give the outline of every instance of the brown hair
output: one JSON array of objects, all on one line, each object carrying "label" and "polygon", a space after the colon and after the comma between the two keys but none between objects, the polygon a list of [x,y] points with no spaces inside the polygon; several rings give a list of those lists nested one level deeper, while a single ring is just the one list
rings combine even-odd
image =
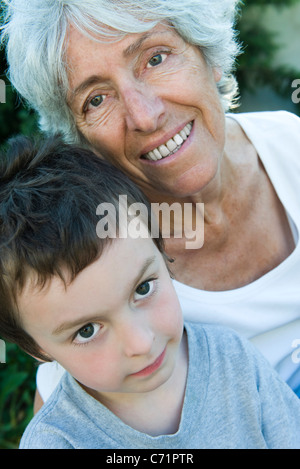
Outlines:
[{"label": "brown hair", "polygon": [[[16,137],[9,142],[6,154],[0,156],[0,335],[6,340],[16,343],[26,352],[42,360],[50,361],[41,351],[37,343],[23,330],[17,304],[17,297],[21,292],[30,274],[34,273],[37,277],[37,283],[41,288],[54,276],[58,276],[64,281],[63,269],[67,268],[71,281],[75,278],[78,273],[98,258],[106,245],[112,241],[109,237],[102,239],[97,236],[96,227],[99,218],[96,214],[97,206],[101,203],[113,203],[118,214],[118,195],[127,195],[128,205],[137,202],[145,204],[148,209],[148,229],[151,229],[151,214],[150,204],[137,186],[120,171],[88,150],[80,147],[63,143],[59,136],[36,143],[25,137]],[[164,254],[162,237],[153,239],[160,251]]]}]

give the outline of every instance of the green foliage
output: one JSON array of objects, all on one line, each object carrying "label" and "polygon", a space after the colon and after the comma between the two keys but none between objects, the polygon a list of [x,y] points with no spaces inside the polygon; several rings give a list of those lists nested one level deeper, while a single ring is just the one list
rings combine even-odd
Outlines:
[{"label": "green foliage", "polygon": [[278,8],[283,7],[293,6],[295,4],[299,3],[299,0],[245,0],[244,4],[248,6],[256,5],[261,6],[266,6],[270,5],[274,6]]},{"label": "green foliage", "polygon": [[0,364],[0,449],[17,449],[18,447],[20,438],[26,427],[33,415],[33,402],[35,390],[36,361],[24,353],[16,345],[7,343],[6,346],[6,364]]},{"label": "green foliage", "polygon": [[[290,101],[293,90],[291,86],[294,79],[300,78],[300,65],[298,69],[288,66],[278,65],[274,65],[274,61],[276,54],[282,47],[278,42],[276,33],[269,30],[265,27],[261,18],[265,7],[271,5],[275,6],[282,9],[300,3],[300,0],[245,0],[241,8],[241,15],[236,27],[239,32],[239,37],[243,45],[243,52],[238,59],[238,64],[236,72],[236,76],[239,84],[241,96],[247,91],[253,94],[259,87],[266,86],[271,88],[277,95]],[[300,115],[300,104],[295,105],[296,112]]]},{"label": "green foliage", "polygon": [[35,114],[24,106],[23,106],[21,101],[16,94],[11,85],[8,84],[8,80],[2,76],[1,78],[7,83],[6,88],[6,102],[0,104],[0,142],[2,143],[13,135],[21,133],[27,135],[31,135],[37,132],[37,120]]},{"label": "green foliage", "polygon": [[[0,149],[8,138],[18,134],[31,135],[39,133],[36,114],[24,104],[11,85],[5,74],[7,67],[5,55],[3,48],[0,52],[0,79],[6,83],[5,103],[0,103]],[[0,15],[1,13],[1,7],[0,9]]]}]

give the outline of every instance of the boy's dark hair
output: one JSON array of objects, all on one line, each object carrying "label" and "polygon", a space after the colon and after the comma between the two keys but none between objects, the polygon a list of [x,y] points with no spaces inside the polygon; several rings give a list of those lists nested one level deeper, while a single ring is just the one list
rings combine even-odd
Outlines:
[{"label": "boy's dark hair", "polygon": [[[97,236],[96,227],[99,218],[96,214],[96,207],[103,202],[113,203],[118,214],[118,195],[127,195],[128,205],[137,202],[145,204],[148,209],[148,229],[151,229],[151,212],[149,202],[133,182],[119,170],[87,149],[63,143],[59,136],[36,143],[25,137],[20,136],[9,141],[7,154],[0,155],[0,335],[6,340],[16,343],[26,352],[42,360],[49,361],[42,353],[37,343],[24,331],[18,310],[17,299],[30,275],[35,274],[37,278],[37,284],[42,288],[51,277],[58,276],[65,282],[63,272],[66,268],[72,282],[78,273],[98,258],[104,248],[111,240],[110,238],[101,239]],[[161,237],[152,239],[163,254],[163,241]]]}]

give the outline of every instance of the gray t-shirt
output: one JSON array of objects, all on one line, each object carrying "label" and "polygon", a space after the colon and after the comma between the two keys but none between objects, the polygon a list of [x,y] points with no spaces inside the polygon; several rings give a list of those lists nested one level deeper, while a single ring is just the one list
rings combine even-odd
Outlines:
[{"label": "gray t-shirt", "polygon": [[186,449],[216,448],[225,449],[300,448],[300,401],[297,397],[252,345],[230,329],[216,326],[186,323],[189,353],[189,366],[185,397],[180,426],[176,433],[154,437],[136,430],[128,426],[104,406],[85,392],[77,382],[66,372],[54,393],[29,424],[22,438],[20,445],[20,449],[62,449],[66,448],[85,449]]}]

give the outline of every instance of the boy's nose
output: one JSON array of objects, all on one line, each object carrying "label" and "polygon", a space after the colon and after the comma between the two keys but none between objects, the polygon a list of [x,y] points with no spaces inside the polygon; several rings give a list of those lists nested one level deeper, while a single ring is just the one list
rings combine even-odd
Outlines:
[{"label": "boy's nose", "polygon": [[133,83],[127,87],[123,95],[125,118],[127,129],[133,131],[141,131],[145,133],[151,133],[158,129],[165,111],[164,104],[161,98],[155,94],[151,87],[144,84],[137,84]]},{"label": "boy's nose", "polygon": [[126,324],[122,329],[122,337],[123,349],[126,356],[131,357],[144,355],[148,355],[151,351],[154,340],[154,334],[151,328],[146,324],[132,321],[130,324]]}]

